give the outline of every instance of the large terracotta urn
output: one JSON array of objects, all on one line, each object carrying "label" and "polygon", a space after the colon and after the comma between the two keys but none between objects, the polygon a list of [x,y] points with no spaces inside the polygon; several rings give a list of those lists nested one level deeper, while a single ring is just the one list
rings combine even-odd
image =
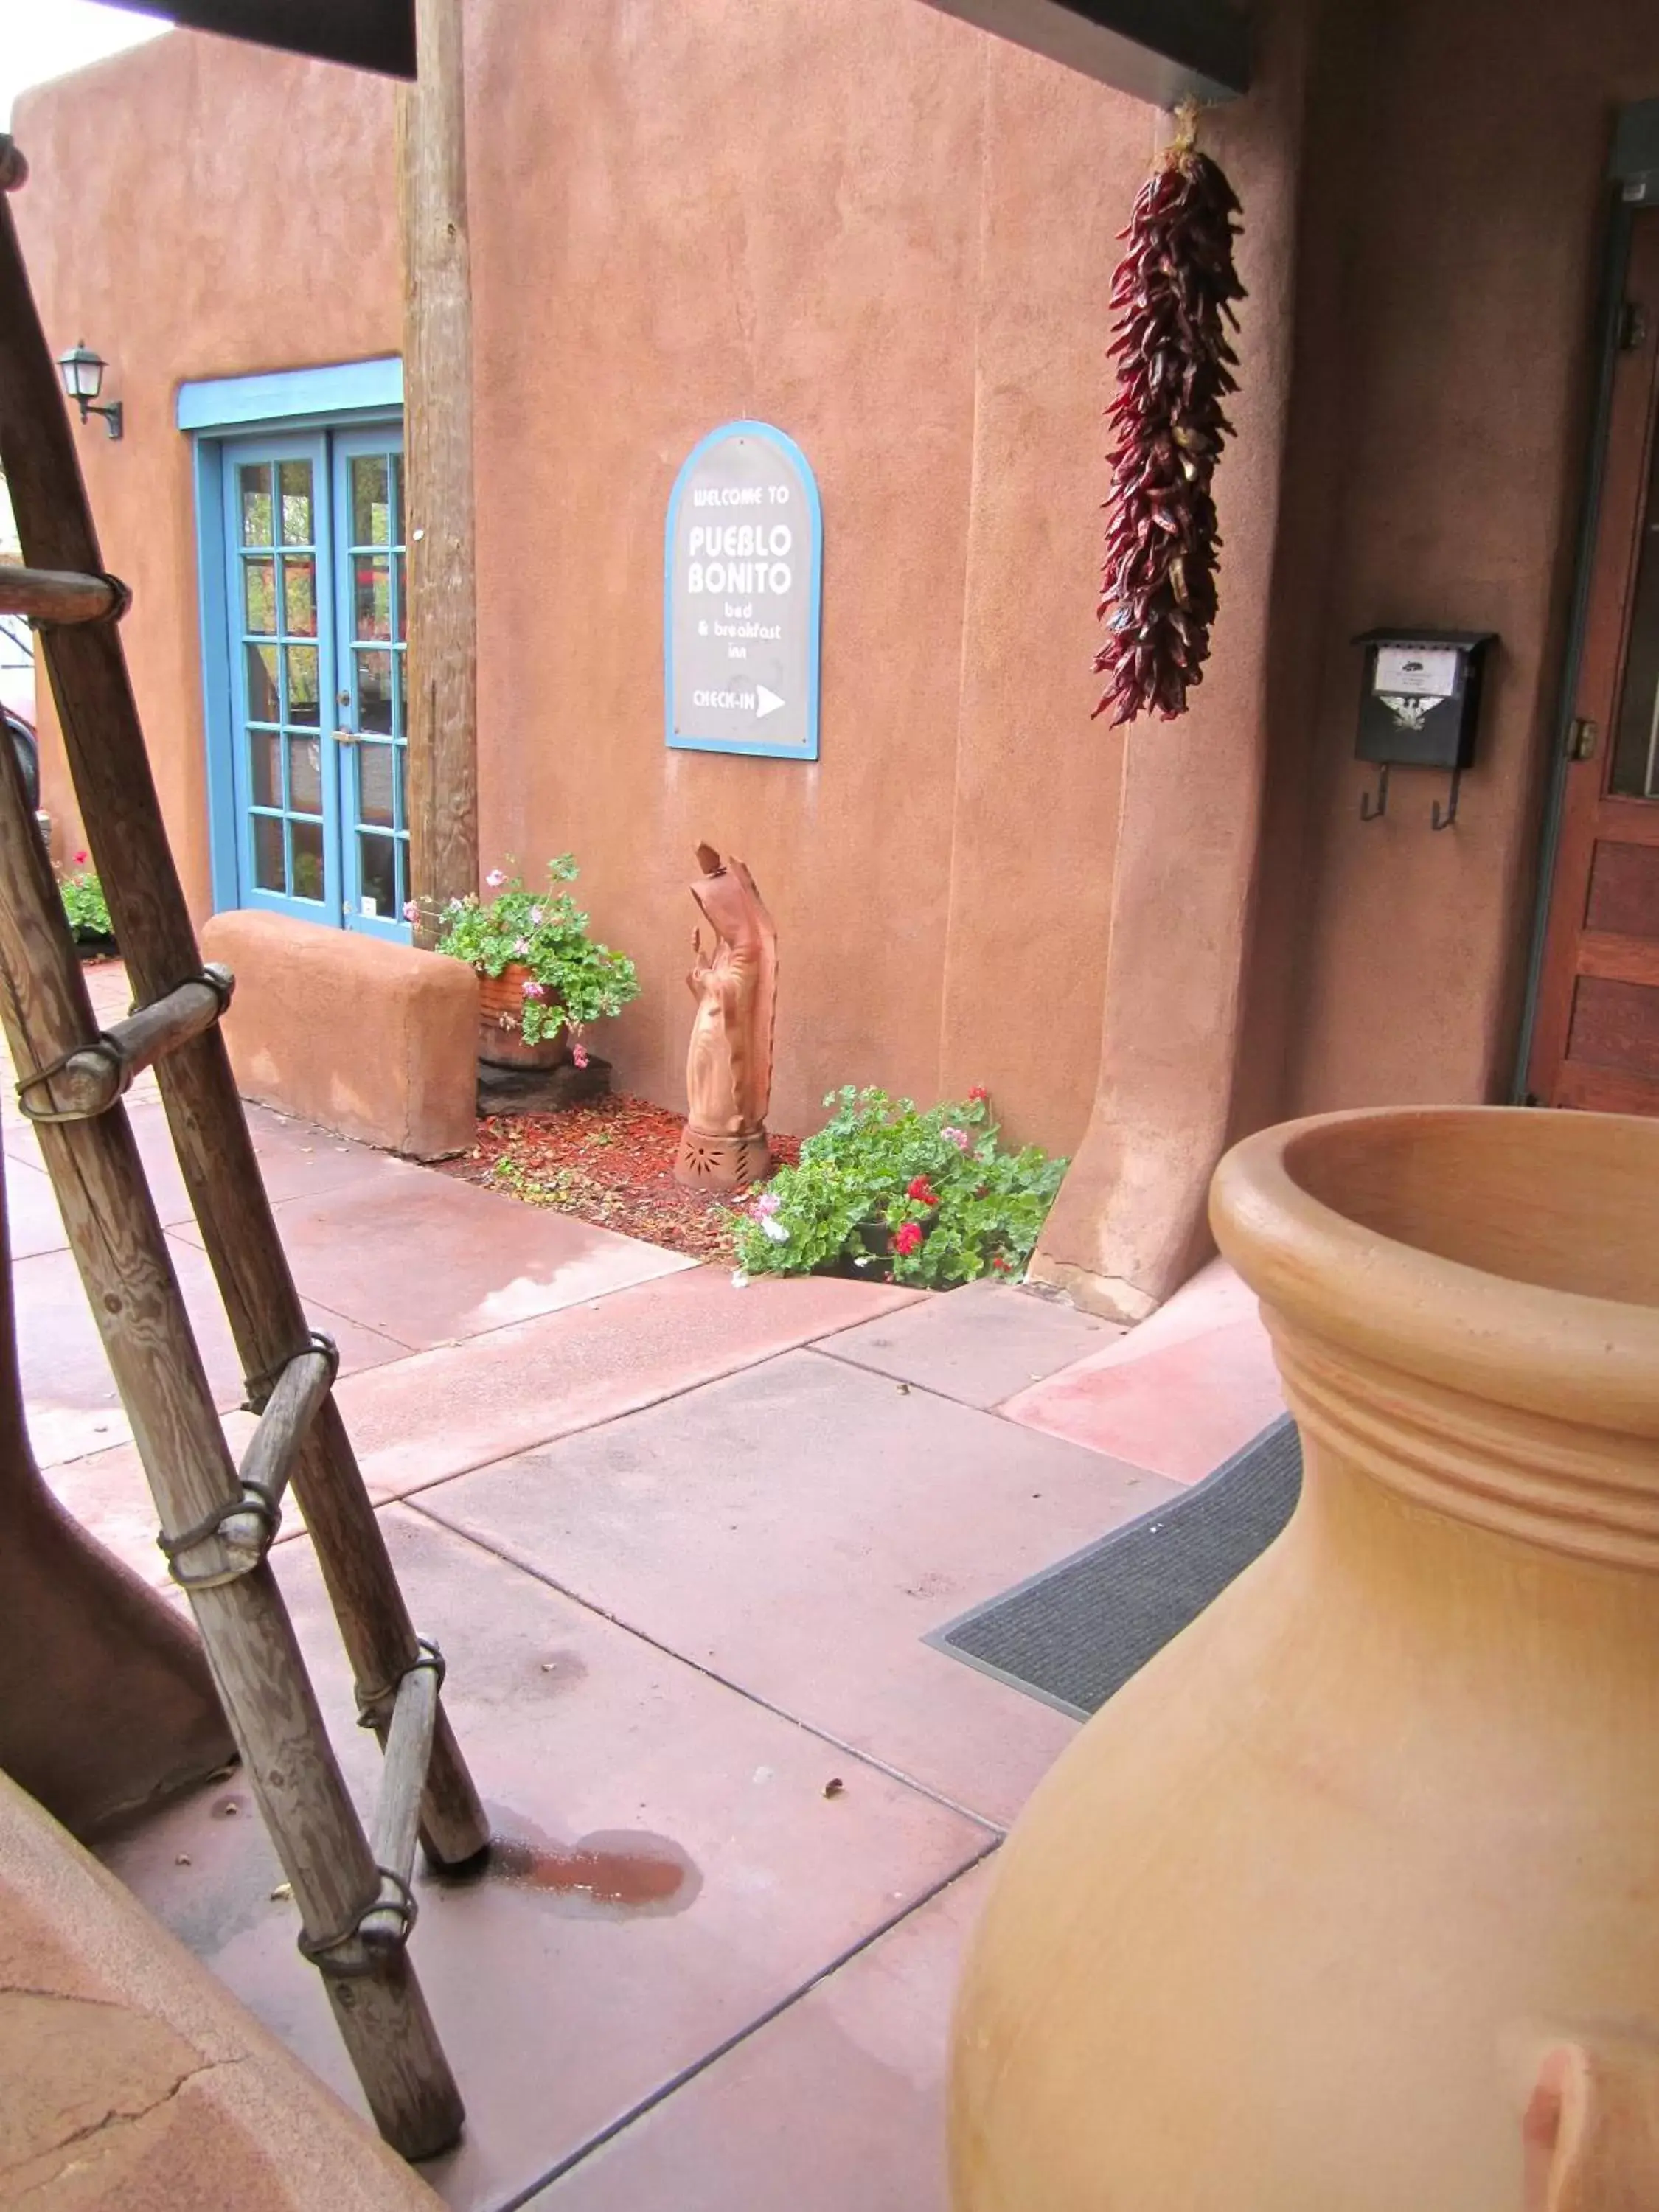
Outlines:
[{"label": "large terracotta urn", "polygon": [[1659,1122],[1534,1110],[1418,1109],[1322,1116],[1253,1136],[1222,1162],[1211,1200],[1218,1243],[1259,1295],[1305,1453],[1304,1498],[1279,1540],[1097,1715],[1039,1788],[1008,1842],[959,1994],[951,2095],[957,2212],[1652,2212],[1659,2188]]}]

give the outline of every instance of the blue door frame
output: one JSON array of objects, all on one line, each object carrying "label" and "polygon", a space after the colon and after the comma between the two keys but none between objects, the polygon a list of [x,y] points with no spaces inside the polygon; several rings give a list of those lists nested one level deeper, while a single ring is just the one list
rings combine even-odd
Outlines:
[{"label": "blue door frame", "polygon": [[343,918],[347,927],[406,942],[412,933],[403,915],[409,890],[404,691],[404,586],[401,429],[389,424],[337,432],[331,436],[336,549],[335,697],[339,727],[349,742],[336,742],[342,847]]},{"label": "blue door frame", "polygon": [[[401,363],[390,360],[186,385],[179,392],[178,427],[193,434],[212,889],[215,909],[252,907],[407,942],[407,828],[404,776]],[[286,461],[290,475],[269,474],[269,503],[260,501],[258,471],[279,471]]]}]

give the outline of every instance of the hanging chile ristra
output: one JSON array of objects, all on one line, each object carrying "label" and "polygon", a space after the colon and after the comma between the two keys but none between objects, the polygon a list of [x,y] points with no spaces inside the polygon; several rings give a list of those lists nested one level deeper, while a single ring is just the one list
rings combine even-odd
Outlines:
[{"label": "hanging chile ristra", "polygon": [[1109,631],[1094,666],[1108,680],[1096,714],[1109,714],[1114,727],[1153,710],[1171,720],[1186,710],[1189,688],[1200,682],[1217,605],[1215,565],[1220,543],[1210,485],[1224,438],[1232,433],[1222,402],[1237,386],[1225,325],[1237,326],[1231,303],[1245,296],[1232,258],[1239,204],[1220,167],[1193,146],[1194,113],[1184,110],[1177,137],[1137,198],[1111,293],[1118,392],[1106,416],[1114,435],[1103,592],[1097,612]]}]

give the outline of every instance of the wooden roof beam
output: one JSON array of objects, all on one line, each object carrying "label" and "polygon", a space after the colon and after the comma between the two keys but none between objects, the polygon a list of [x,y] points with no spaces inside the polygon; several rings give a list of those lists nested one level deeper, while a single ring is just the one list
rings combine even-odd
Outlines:
[{"label": "wooden roof beam", "polygon": [[1239,7],[1225,0],[929,0],[940,9],[1151,104],[1167,109],[1188,98],[1207,102],[1226,100],[1249,89],[1249,22]]},{"label": "wooden roof beam", "polygon": [[398,77],[411,78],[416,74],[413,0],[112,0],[112,3],[137,13],[161,15],[182,27],[217,33]]}]

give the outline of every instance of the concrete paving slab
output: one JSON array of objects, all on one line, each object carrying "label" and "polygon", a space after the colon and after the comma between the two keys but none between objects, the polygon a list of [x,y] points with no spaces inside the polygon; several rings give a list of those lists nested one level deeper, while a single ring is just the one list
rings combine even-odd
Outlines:
[{"label": "concrete paving slab", "polygon": [[969,1871],[527,2203],[524,2212],[945,2212],[948,2209],[944,2094],[950,2014],[963,1952],[994,1873],[994,1860]]},{"label": "concrete paving slab", "polygon": [[[422,1912],[411,1953],[469,2106],[468,2134],[460,2149],[422,2171],[458,2212],[515,2203],[574,2153],[774,2010],[981,1856],[994,1839],[983,1827],[803,1730],[404,1507],[381,1516],[417,1622],[448,1654],[447,1702],[482,1789],[514,1847],[489,1878],[458,1889],[417,1879]],[[283,2040],[361,2110],[318,1978],[295,1952],[295,1923],[245,1783],[234,1777],[106,1844],[100,1855]],[[359,1802],[370,1799],[379,1765],[373,1742],[354,1726],[350,1692],[307,1540],[279,1547],[276,1563]]]},{"label": "concrete paving slab", "polygon": [[901,1314],[890,1316],[842,1334],[823,1348],[842,1358],[985,1409],[1077,1360],[1123,1333],[1121,1326],[1010,1285],[982,1281],[930,1297]]},{"label": "concrete paving slab", "polygon": [[[244,1109],[264,1187],[274,1205],[336,1192],[348,1187],[397,1188],[401,1179],[421,1174],[421,1170],[368,1146],[349,1142],[328,1132],[250,1103]],[[130,1109],[130,1115],[157,1210],[165,1226],[180,1228],[196,1238],[194,1218],[159,1095],[149,1103]]]},{"label": "concrete paving slab", "polygon": [[1212,1261],[1152,1316],[1103,1349],[1008,1399],[1000,1409],[1010,1420],[1148,1468],[1184,1485],[1201,1480],[1284,1413],[1285,1403],[1255,1296],[1224,1260]]},{"label": "concrete paving slab", "polygon": [[[155,1540],[158,1524],[155,1509],[136,1444],[128,1442],[67,1462],[42,1468],[43,1479],[70,1513],[142,1580],[184,1604],[184,1597],[171,1580]],[[222,1413],[221,1424],[234,1458],[239,1461],[258,1424],[249,1413],[234,1410]],[[278,1541],[290,1536],[302,1525],[292,1495],[284,1501],[284,1518]]]},{"label": "concrete paving slab", "polygon": [[9,1158],[5,1171],[5,1199],[7,1239],[11,1259],[19,1261],[66,1249],[67,1240],[50,1179],[43,1167]]},{"label": "concrete paving slab", "polygon": [[[130,1439],[130,1431],[72,1254],[62,1249],[19,1261],[14,1271],[20,1353],[27,1415],[35,1455],[42,1466],[68,1461]],[[166,1241],[194,1325],[216,1401],[222,1409],[238,1405],[243,1397],[242,1372],[206,1256],[194,1245],[170,1234]],[[407,1347],[309,1300],[307,1311],[314,1326],[336,1337],[344,1373],[398,1357]]]},{"label": "concrete paving slab", "polygon": [[34,1130],[16,1105],[9,1062],[0,1072],[0,1141],[9,1158],[14,1158],[43,1170],[44,1164]]},{"label": "concrete paving slab", "polygon": [[650,1409],[421,1492],[418,1509],[468,1533],[702,1667],[999,1825],[1007,1822],[1075,1730],[1073,1721],[921,1642],[928,1631],[1173,1494],[1159,1478],[811,1351],[794,1352]]},{"label": "concrete paving slab", "polygon": [[725,1269],[695,1267],[356,1376],[342,1384],[338,1398],[372,1493],[381,1498],[406,1493],[529,1447],[634,1411],[833,1331],[903,1308],[919,1295],[899,1288],[819,1278],[758,1278],[738,1291]]},{"label": "concrete paving slab", "polygon": [[[392,1176],[284,1201],[276,1206],[277,1224],[301,1295],[414,1348],[428,1350],[696,1265],[683,1255],[419,1168],[403,1166]],[[193,1228],[176,1232],[196,1242]]]}]

